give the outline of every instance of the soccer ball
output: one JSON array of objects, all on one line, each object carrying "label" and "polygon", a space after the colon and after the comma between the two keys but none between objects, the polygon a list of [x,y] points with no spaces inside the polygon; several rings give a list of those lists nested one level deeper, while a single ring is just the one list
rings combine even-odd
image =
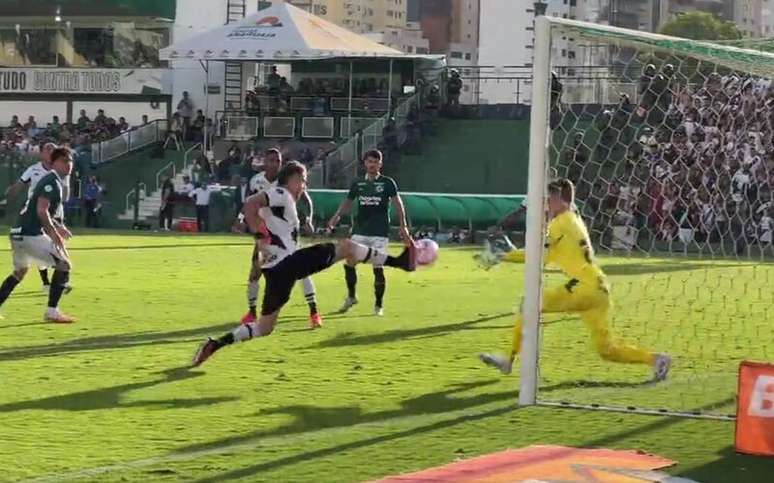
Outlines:
[{"label": "soccer ball", "polygon": [[433,264],[437,260],[439,248],[438,244],[434,241],[430,239],[422,239],[415,242],[417,250],[417,264],[421,266],[428,266]]}]

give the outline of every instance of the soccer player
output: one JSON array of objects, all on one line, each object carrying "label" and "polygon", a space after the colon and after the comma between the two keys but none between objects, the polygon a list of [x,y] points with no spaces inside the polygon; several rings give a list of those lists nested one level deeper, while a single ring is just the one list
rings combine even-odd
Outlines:
[{"label": "soccer player", "polygon": [[[592,247],[587,229],[580,215],[573,209],[575,192],[573,182],[560,178],[548,183],[548,207],[551,220],[548,226],[545,261],[556,266],[571,279],[562,286],[543,291],[542,313],[577,313],[590,331],[597,352],[603,359],[614,362],[647,364],[653,367],[655,380],[663,380],[667,377],[671,364],[671,356],[650,352],[637,347],[616,342],[612,339],[607,320],[611,304],[607,278],[595,261]],[[518,354],[521,346],[522,322],[519,317],[514,327],[512,347],[509,358],[488,354],[481,354],[480,358],[486,364],[495,367],[505,374],[511,373],[513,361]],[[523,250],[512,249],[503,253],[486,255],[481,259],[523,263],[525,254]]]},{"label": "soccer player", "polygon": [[[296,203],[306,188],[306,168],[298,162],[290,161],[280,171],[278,177],[279,186],[250,197],[245,204],[246,221],[251,232],[257,236],[264,229],[269,235],[267,242],[262,244],[263,260],[262,270],[266,283],[260,317],[257,321],[243,324],[219,338],[206,340],[195,353],[193,365],[198,366],[218,350],[233,343],[270,335],[274,329],[279,313],[288,300],[295,282],[328,268],[340,260],[347,260],[350,264],[363,263],[393,267],[408,271],[414,271],[416,267],[416,248],[410,239],[406,240],[407,247],[399,257],[392,257],[381,251],[366,247],[349,240],[342,240],[338,244],[326,243],[298,249],[298,235],[300,223],[296,209]],[[259,220],[263,220],[264,228]]]},{"label": "soccer player", "polygon": [[[258,194],[277,187],[278,176],[282,165],[282,156],[280,151],[274,147],[265,151],[264,162],[264,171],[253,176],[249,183],[250,194]],[[261,270],[261,245],[268,241],[263,237],[258,237],[256,241],[252,257],[252,263],[247,286],[248,311],[241,319],[242,323],[249,323],[257,321],[257,303]],[[322,327],[322,318],[318,310],[315,288],[311,278],[307,277],[302,280],[305,298],[309,307],[310,315],[310,327],[314,329]],[[304,191],[301,196],[307,203],[310,212],[305,223],[305,228],[310,234],[313,230],[311,222],[313,215],[313,203],[308,193]],[[265,235],[265,230],[259,231]]]},{"label": "soccer player", "polygon": [[[381,174],[383,155],[379,150],[370,150],[364,156],[366,178],[353,181],[347,196],[329,222],[327,228],[331,232],[340,221],[341,217],[349,212],[356,201],[358,207],[351,238],[355,242],[380,251],[386,251],[389,242],[390,218],[390,202],[395,207],[400,225],[400,234],[403,240],[410,240],[410,235],[407,226],[405,209],[395,181]],[[358,302],[356,295],[357,273],[354,264],[347,262],[344,266],[348,295],[339,312],[345,313]],[[374,315],[383,316],[383,300],[386,289],[386,281],[383,267],[375,263],[373,267],[374,278],[375,300]]]},{"label": "soccer player", "polygon": [[[42,148],[40,155],[41,161],[30,166],[25,170],[17,181],[6,190],[5,196],[10,200],[15,199],[26,187],[28,200],[32,195],[33,191],[38,182],[51,170],[51,154],[58,146],[53,143],[45,143]],[[50,281],[48,273],[48,267],[39,267],[39,273],[43,286],[43,291],[48,292],[50,288]],[[63,180],[63,196],[66,189],[69,193],[69,177],[67,177],[67,188],[64,187],[65,180]],[[66,292],[68,294],[71,289],[68,285]],[[63,214],[63,206],[60,205],[61,213]],[[60,218],[58,212],[56,218]],[[63,219],[63,216],[59,220]]]},{"label": "soccer player", "polygon": [[55,267],[49,292],[48,307],[44,320],[56,323],[71,323],[76,320],[59,311],[58,304],[68,282],[71,265],[65,243],[72,235],[66,227],[53,219],[62,201],[62,179],[71,173],[73,166],[73,159],[70,149],[58,148],[51,153],[52,169],[37,184],[19,216],[16,224],[10,232],[14,271],[5,280],[0,287],[0,306],[5,302],[19,282],[23,280],[31,263]]}]

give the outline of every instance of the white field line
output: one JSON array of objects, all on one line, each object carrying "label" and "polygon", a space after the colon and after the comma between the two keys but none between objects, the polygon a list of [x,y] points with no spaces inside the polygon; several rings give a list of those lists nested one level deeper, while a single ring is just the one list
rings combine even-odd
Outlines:
[{"label": "white field line", "polygon": [[[398,424],[406,425],[417,424],[430,424],[474,416],[482,415],[497,409],[507,407],[502,405],[496,406],[488,405],[485,409],[452,411],[434,415],[411,415],[372,422],[358,423],[342,427],[327,428],[292,434],[275,436],[259,437],[252,441],[224,445],[206,449],[167,454],[167,455],[118,463],[45,476],[23,481],[27,483],[44,483],[70,481],[121,471],[130,471],[170,463],[193,460],[209,456],[242,452],[256,449],[263,446],[270,446],[280,444],[292,444],[296,442],[307,442],[315,438],[328,438],[354,430],[377,429]],[[514,400],[511,404],[516,410],[516,401],[514,392]]]}]

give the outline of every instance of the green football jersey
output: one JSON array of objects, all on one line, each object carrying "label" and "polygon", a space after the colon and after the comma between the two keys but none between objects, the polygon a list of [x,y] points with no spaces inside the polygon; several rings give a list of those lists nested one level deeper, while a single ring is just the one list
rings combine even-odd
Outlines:
[{"label": "green football jersey", "polygon": [[364,236],[379,237],[388,237],[390,226],[390,200],[399,193],[395,180],[381,175],[372,181],[365,178],[353,181],[347,197],[356,204],[357,208],[353,230],[353,234]]},{"label": "green football jersey", "polygon": [[53,217],[62,201],[62,187],[60,178],[56,172],[51,171],[38,182],[18,217],[17,222],[11,230],[11,234],[25,236],[38,236],[43,234],[42,225],[37,213],[37,207],[38,199],[42,197],[48,199],[50,203],[48,210],[49,214]]}]

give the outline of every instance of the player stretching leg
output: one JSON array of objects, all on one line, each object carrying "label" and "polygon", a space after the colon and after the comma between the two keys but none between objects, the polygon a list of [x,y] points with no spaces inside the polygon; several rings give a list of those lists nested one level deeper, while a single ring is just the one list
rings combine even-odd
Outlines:
[{"label": "player stretching leg", "polygon": [[[408,240],[410,236],[407,227],[405,209],[394,180],[381,174],[383,159],[382,153],[376,149],[365,153],[364,160],[366,172],[365,178],[352,183],[348,194],[328,224],[328,230],[332,231],[339,222],[342,216],[348,213],[356,200],[358,208],[351,239],[355,242],[379,251],[386,251],[389,242],[390,218],[390,201],[395,208],[400,224],[401,239]],[[374,315],[383,316],[383,300],[386,289],[386,281],[383,267],[375,263],[373,267],[374,277],[375,302]],[[357,273],[354,265],[348,262],[344,266],[348,295],[339,313],[345,313],[354,305],[358,303],[356,296]]]},{"label": "player stretching leg", "polygon": [[52,219],[62,201],[62,179],[70,174],[74,165],[70,149],[54,149],[52,156],[52,170],[40,179],[20,214],[17,223],[11,230],[11,243],[14,271],[4,281],[0,287],[0,306],[6,301],[16,287],[23,279],[32,263],[55,267],[49,292],[48,309],[45,315],[45,321],[57,323],[70,323],[76,320],[58,311],[58,304],[69,280],[71,265],[64,241],[72,236],[67,228]]},{"label": "player stretching leg", "polygon": [[[574,209],[574,185],[568,179],[558,179],[548,184],[548,203],[551,220],[548,226],[545,257],[546,263],[555,265],[571,279],[563,286],[547,290],[543,294],[542,313],[577,313],[590,331],[597,352],[603,359],[614,362],[647,364],[653,367],[655,380],[663,380],[667,377],[671,364],[670,356],[647,351],[631,345],[622,344],[612,339],[607,320],[611,305],[607,277],[593,259],[594,255],[587,229],[579,214]],[[513,361],[521,348],[522,322],[520,315],[514,327],[512,348],[509,357],[487,354],[479,355],[482,361],[506,374],[511,373]],[[497,260],[515,263],[524,263],[524,250],[511,249],[506,252],[497,254],[487,253],[482,256],[481,260]]]},{"label": "player stretching leg", "polygon": [[[259,194],[277,186],[278,175],[282,165],[282,154],[277,148],[270,148],[264,154],[264,171],[255,175],[250,181],[249,186],[251,194]],[[248,311],[241,319],[242,323],[256,322],[257,316],[257,303],[261,273],[261,246],[266,240],[262,237],[256,239],[256,244],[253,251],[251,269],[248,280],[247,291]],[[322,328],[322,318],[318,311],[315,288],[311,278],[303,279],[304,294],[310,311],[310,328]],[[311,233],[313,229],[311,222],[313,218],[313,203],[311,197],[304,191],[302,197],[306,202],[309,209],[309,214],[305,224],[306,230]],[[260,234],[265,234],[263,229]]]},{"label": "player stretching leg", "polygon": [[345,260],[350,264],[368,263],[393,267],[412,272],[416,267],[416,248],[411,240],[407,240],[407,247],[399,257],[392,257],[383,252],[344,239],[338,243],[319,244],[297,250],[298,231],[300,226],[295,204],[306,188],[306,168],[297,162],[289,162],[278,175],[279,186],[249,198],[245,203],[245,216],[251,232],[258,233],[260,227],[259,216],[263,219],[270,241],[262,245],[264,258],[263,273],[266,283],[260,318],[256,321],[244,324],[216,339],[209,339],[200,346],[193,359],[193,365],[198,366],[218,350],[233,343],[270,335],[274,328],[281,309],[287,302],[295,282],[328,268],[340,260]]}]

